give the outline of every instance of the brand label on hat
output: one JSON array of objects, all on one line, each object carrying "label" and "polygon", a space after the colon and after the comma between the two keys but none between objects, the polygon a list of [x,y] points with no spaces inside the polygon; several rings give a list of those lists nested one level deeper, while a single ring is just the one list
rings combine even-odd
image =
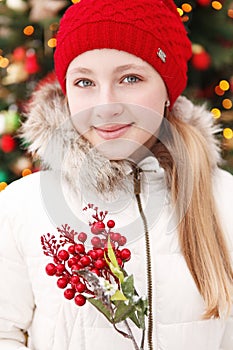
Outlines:
[{"label": "brand label on hat", "polygon": [[166,63],[166,55],[164,51],[160,48],[159,47],[157,53],[158,57],[162,60],[162,62]]}]

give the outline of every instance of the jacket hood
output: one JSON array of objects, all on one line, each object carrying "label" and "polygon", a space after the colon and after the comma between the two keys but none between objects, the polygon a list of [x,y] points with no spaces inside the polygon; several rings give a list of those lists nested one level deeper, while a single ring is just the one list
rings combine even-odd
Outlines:
[{"label": "jacket hood", "polygon": [[[42,162],[42,166],[54,170],[58,170],[62,168],[63,175],[75,186],[77,186],[77,177],[82,182],[90,186],[101,191],[112,191],[115,186],[125,188],[125,175],[128,171],[130,164],[126,161],[110,161],[94,149],[92,147],[89,142],[77,133],[73,126],[69,116],[70,114],[66,98],[63,93],[57,81],[41,85],[34,93],[26,108],[26,120],[23,124],[20,131],[21,136],[29,143],[28,151],[32,154],[34,158],[39,158]],[[200,106],[196,106],[184,96],[180,96],[174,105],[172,111],[174,118],[178,118],[191,125],[199,129],[201,133],[207,141],[209,158],[211,164],[214,169],[220,160],[220,154],[218,145],[214,134],[220,131],[214,123],[212,113],[207,110],[205,105]]]}]

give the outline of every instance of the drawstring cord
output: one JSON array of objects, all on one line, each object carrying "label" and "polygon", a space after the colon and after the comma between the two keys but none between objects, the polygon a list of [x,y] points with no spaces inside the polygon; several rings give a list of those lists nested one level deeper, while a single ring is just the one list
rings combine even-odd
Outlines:
[{"label": "drawstring cord", "polygon": [[[141,216],[144,228],[145,238],[146,253],[147,273],[147,282],[148,304],[148,329],[147,333],[148,339],[148,344],[149,350],[153,350],[153,324],[152,301],[153,292],[152,283],[152,275],[151,256],[150,243],[148,225],[142,206],[140,194],[141,192],[141,175],[142,169],[136,166],[133,167],[134,183],[134,191],[136,198],[139,211],[139,212]],[[143,349],[143,345],[142,344],[141,349]]]}]

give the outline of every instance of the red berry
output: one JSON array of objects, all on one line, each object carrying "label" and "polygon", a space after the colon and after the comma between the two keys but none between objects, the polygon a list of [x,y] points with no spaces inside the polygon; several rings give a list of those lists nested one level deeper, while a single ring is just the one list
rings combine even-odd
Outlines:
[{"label": "red berry", "polygon": [[105,247],[107,244],[107,239],[103,238],[101,240],[101,247]]},{"label": "red berry", "polygon": [[104,256],[104,250],[100,248],[99,248],[95,250],[96,254],[97,252],[98,258],[103,258]]},{"label": "red berry", "polygon": [[82,306],[86,303],[86,299],[83,295],[79,294],[75,297],[74,301],[75,300],[76,305],[81,306]]},{"label": "red berry", "polygon": [[116,257],[119,258],[117,257],[121,258],[121,251],[118,249],[116,249],[115,252]]},{"label": "red berry", "polygon": [[118,243],[120,246],[124,246],[127,242],[127,240],[125,236],[121,236],[118,241]]},{"label": "red berry", "polygon": [[91,272],[97,274],[99,277],[100,275],[100,271],[98,270],[100,269],[94,268],[90,270]]},{"label": "red berry", "polygon": [[102,221],[98,221],[98,222],[93,223],[91,227],[91,232],[94,234],[98,234],[102,232],[103,232],[104,228],[105,230],[105,225]]},{"label": "red berry", "polygon": [[116,225],[115,224],[114,220],[110,220],[107,222],[107,226],[110,228],[112,228]]},{"label": "red berry", "polygon": [[69,288],[64,291],[64,296],[65,298],[70,300],[74,298],[75,294],[75,290],[71,288]]},{"label": "red berry", "polygon": [[122,259],[118,257],[117,260],[119,266],[122,267],[123,267],[124,264],[123,263]]},{"label": "red berry", "polygon": [[76,264],[72,265],[71,270],[73,272],[77,271],[81,269],[83,269],[83,265],[79,262]]},{"label": "red berry", "polygon": [[84,266],[88,266],[91,262],[91,260],[89,256],[84,256],[80,259],[80,263]]},{"label": "red berry", "polygon": [[71,245],[70,247],[69,245],[68,252],[73,255],[74,253],[75,255],[75,245]]},{"label": "red berry", "polygon": [[62,250],[58,252],[58,258],[64,261],[68,260],[69,258],[69,254],[66,250]]},{"label": "red berry", "polygon": [[114,233],[111,235],[111,239],[116,242],[118,242],[119,241],[121,237],[120,233]]},{"label": "red berry", "polygon": [[62,277],[58,279],[57,282],[57,286],[60,288],[64,289],[66,287],[68,283],[67,278],[63,277]]},{"label": "red berry", "polygon": [[75,286],[77,287],[75,287],[77,292],[82,293],[86,290],[86,285],[84,283],[80,282]]},{"label": "red berry", "polygon": [[124,248],[121,252],[121,256],[122,260],[126,261],[130,260],[131,254],[130,250],[126,248]]},{"label": "red berry", "polygon": [[85,248],[83,244],[75,244],[75,252],[77,253],[84,254],[85,252]]},{"label": "red berry", "polygon": [[87,234],[83,232],[80,232],[78,235],[78,240],[84,243],[85,242],[87,238]]},{"label": "red berry", "polygon": [[68,260],[68,265],[70,268],[74,265],[78,263],[78,259],[75,257],[73,257]]},{"label": "red berry", "polygon": [[106,264],[105,260],[101,259],[99,259],[94,262],[94,266],[98,269],[103,269],[106,265]]},{"label": "red berry", "polygon": [[50,276],[52,276],[56,274],[57,270],[56,266],[54,264],[50,263],[48,264],[47,264],[45,269],[47,274]]},{"label": "red berry", "polygon": [[90,250],[88,253],[88,254],[93,260],[97,260],[98,256],[98,252],[97,254],[96,250]]},{"label": "red berry", "polygon": [[71,284],[74,285],[75,285],[80,282],[80,277],[76,275],[73,275],[70,280]]},{"label": "red berry", "polygon": [[59,263],[56,267],[57,269],[57,273],[55,274],[60,275],[65,271],[65,265],[60,263],[60,265]]},{"label": "red berry", "polygon": [[91,240],[91,245],[92,243],[93,247],[101,247],[101,239],[98,237],[93,237]]}]

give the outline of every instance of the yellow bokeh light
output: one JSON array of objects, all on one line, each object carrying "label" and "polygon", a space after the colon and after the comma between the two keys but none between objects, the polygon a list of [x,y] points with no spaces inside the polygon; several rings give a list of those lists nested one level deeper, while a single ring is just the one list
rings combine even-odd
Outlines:
[{"label": "yellow bokeh light", "polygon": [[213,115],[214,118],[217,119],[221,117],[221,111],[217,108],[213,108],[211,111]]},{"label": "yellow bokeh light", "polygon": [[223,107],[226,109],[231,109],[232,107],[232,101],[229,99],[224,99],[222,102]]},{"label": "yellow bokeh light", "polygon": [[190,4],[186,3],[185,3],[183,4],[182,5],[182,10],[187,13],[190,13],[192,10],[192,6]]},{"label": "yellow bokeh light", "polygon": [[223,134],[224,138],[228,139],[228,140],[233,138],[233,130],[230,128],[226,128],[223,130]]},{"label": "yellow bokeh light", "polygon": [[225,80],[221,80],[223,81],[220,81],[219,86],[223,91],[225,91],[229,90],[230,86],[229,82]]},{"label": "yellow bokeh light", "polygon": [[222,4],[218,1],[212,1],[212,7],[216,10],[221,10],[222,8]]},{"label": "yellow bokeh light", "polygon": [[57,42],[56,38],[52,38],[48,40],[48,46],[51,48],[55,48],[57,43]]},{"label": "yellow bokeh light", "polygon": [[1,56],[0,57],[0,68],[7,68],[9,64],[9,60],[8,59]]},{"label": "yellow bokeh light", "polygon": [[28,36],[32,35],[34,32],[34,27],[30,25],[28,26],[26,26],[23,31],[24,34]]},{"label": "yellow bokeh light", "polygon": [[177,8],[177,10],[180,16],[182,17],[184,13],[184,12],[181,8]]},{"label": "yellow bokeh light", "polygon": [[4,190],[7,186],[7,183],[5,182],[0,182],[0,192]]},{"label": "yellow bokeh light", "polygon": [[23,170],[22,173],[22,177],[28,176],[28,175],[32,174],[32,171],[29,169],[27,168]]},{"label": "yellow bokeh light", "polygon": [[80,2],[82,0],[72,0],[72,3],[75,4]]}]

